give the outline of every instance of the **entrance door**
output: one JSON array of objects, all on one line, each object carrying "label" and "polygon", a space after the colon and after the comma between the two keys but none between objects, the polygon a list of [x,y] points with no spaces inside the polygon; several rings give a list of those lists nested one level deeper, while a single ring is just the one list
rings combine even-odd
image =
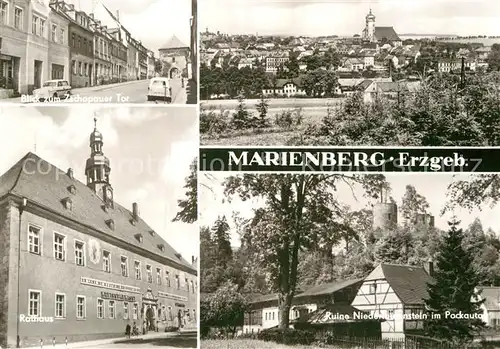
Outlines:
[{"label": "entrance door", "polygon": [[42,68],[43,62],[41,61],[35,60],[34,63],[34,87],[36,88],[40,88],[42,84]]},{"label": "entrance door", "polygon": [[146,311],[146,318],[147,326],[148,330],[154,331],[155,329],[155,317],[154,310],[150,307],[148,307]]}]

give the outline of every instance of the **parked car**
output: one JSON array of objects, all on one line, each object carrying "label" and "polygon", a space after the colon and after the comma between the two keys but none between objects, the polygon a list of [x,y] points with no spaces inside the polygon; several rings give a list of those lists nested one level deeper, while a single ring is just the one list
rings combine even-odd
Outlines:
[{"label": "parked car", "polygon": [[170,104],[172,100],[172,89],[170,85],[170,80],[165,77],[157,77],[152,79],[151,80],[148,89],[147,100],[149,101],[158,100],[162,100]]},{"label": "parked car", "polygon": [[54,100],[63,98],[67,98],[71,93],[71,87],[67,80],[51,80],[44,82],[41,88],[33,90],[33,95],[42,101],[53,98]]}]

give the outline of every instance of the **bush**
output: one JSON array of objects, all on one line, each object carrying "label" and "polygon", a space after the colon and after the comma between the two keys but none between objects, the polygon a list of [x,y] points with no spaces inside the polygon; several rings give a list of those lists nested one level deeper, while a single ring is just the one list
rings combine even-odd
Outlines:
[{"label": "bush", "polygon": [[200,133],[205,134],[214,134],[219,135],[224,133],[229,127],[228,117],[227,112],[219,113],[213,110],[206,111],[202,110],[200,114],[200,123],[199,130],[200,128]]},{"label": "bush", "polygon": [[314,333],[310,331],[300,330],[289,328],[285,329],[275,328],[264,330],[257,335],[258,340],[275,342],[280,344],[293,345],[299,344],[304,345],[310,345],[315,341],[315,337]]},{"label": "bush", "polygon": [[290,129],[294,126],[300,126],[303,121],[303,114],[301,108],[294,108],[296,109],[283,111],[280,113],[275,115],[275,119],[274,121],[275,125],[286,130]]}]

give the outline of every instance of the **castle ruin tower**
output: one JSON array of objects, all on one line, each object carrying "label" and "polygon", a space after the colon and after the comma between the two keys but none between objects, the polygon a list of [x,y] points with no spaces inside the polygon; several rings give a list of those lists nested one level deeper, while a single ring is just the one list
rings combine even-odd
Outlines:
[{"label": "castle ruin tower", "polygon": [[370,9],[369,13],[366,17],[365,30],[364,28],[363,33],[362,37],[364,41],[371,42],[375,42],[375,17]]},{"label": "castle ruin tower", "polygon": [[395,227],[397,224],[398,219],[397,214],[397,204],[393,201],[388,199],[388,194],[387,190],[382,189],[381,197],[381,201],[373,206],[373,230],[382,229],[387,229]]}]

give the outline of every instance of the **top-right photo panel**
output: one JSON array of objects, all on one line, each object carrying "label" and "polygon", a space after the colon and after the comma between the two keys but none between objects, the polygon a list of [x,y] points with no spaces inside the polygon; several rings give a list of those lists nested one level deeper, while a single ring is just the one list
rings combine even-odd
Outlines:
[{"label": "top-right photo panel", "polygon": [[496,146],[500,144],[500,0],[469,1],[425,0],[336,1],[204,0],[199,2],[200,24],[200,129],[201,145],[262,146],[357,146]]}]

